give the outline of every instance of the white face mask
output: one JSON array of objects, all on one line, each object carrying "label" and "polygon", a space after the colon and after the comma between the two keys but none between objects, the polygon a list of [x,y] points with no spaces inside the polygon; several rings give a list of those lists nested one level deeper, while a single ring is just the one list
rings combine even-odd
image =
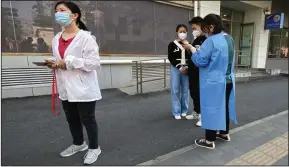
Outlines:
[{"label": "white face mask", "polygon": [[187,33],[178,33],[178,38],[182,40],[186,39],[187,35]]},{"label": "white face mask", "polygon": [[201,34],[201,32],[197,30],[194,30],[192,33],[192,35],[196,38],[200,36]]}]

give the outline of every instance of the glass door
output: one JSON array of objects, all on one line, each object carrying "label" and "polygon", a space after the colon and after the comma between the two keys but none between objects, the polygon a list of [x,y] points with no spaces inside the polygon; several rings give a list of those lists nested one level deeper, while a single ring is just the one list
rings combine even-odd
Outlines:
[{"label": "glass door", "polygon": [[253,41],[254,27],[254,23],[249,23],[251,24],[242,24],[242,30],[240,46],[240,50],[238,54],[238,65],[240,65],[250,67],[251,65],[252,49]]}]

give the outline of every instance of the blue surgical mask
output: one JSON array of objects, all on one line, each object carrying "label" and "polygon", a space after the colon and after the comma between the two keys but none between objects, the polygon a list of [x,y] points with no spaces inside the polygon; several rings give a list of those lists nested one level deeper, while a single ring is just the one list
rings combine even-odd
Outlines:
[{"label": "blue surgical mask", "polygon": [[62,12],[58,12],[56,13],[55,14],[55,21],[62,26],[65,26],[63,27],[70,25],[72,21],[70,18],[70,14]]}]

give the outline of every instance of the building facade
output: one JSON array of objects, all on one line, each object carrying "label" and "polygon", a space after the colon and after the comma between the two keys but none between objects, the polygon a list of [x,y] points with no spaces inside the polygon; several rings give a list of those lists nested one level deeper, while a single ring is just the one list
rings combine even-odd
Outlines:
[{"label": "building facade", "polygon": [[[185,6],[181,7],[174,6],[164,3],[160,3],[148,1],[75,1],[81,9],[83,15],[82,19],[92,33],[95,36],[100,47],[100,52],[104,55],[132,54],[166,55],[168,43],[174,39],[176,34],[175,31],[177,24],[186,24],[193,14],[191,8]],[[6,55],[14,55],[8,53],[20,54],[29,56],[29,53],[46,53],[41,55],[46,55],[51,52],[51,43],[52,37],[51,32],[56,33],[61,31],[61,27],[54,22],[54,6],[57,1],[3,1],[2,5],[4,25],[9,25],[2,27],[2,42],[4,45],[2,52]],[[45,42],[38,42],[40,40]]]},{"label": "building facade", "polygon": [[[100,48],[100,52],[101,60],[134,60],[158,58],[167,58],[167,45],[176,38],[176,26],[179,24],[187,24],[190,19],[195,16],[199,16],[203,17],[210,13],[214,13],[220,15],[227,30],[233,36],[236,46],[236,65],[241,66],[247,66],[253,68],[280,68],[288,71],[288,0],[272,1],[196,1],[75,1],[81,9],[82,13],[82,20],[95,37]],[[2,57],[1,61],[2,69],[21,68],[34,67],[32,61],[43,61],[44,58],[52,56],[51,49],[51,42],[54,35],[61,31],[61,27],[54,22],[54,6],[57,1],[2,1],[1,11],[2,10],[1,46]],[[103,65],[102,71],[99,75],[100,84],[102,89],[126,86],[132,81],[132,65],[124,64],[113,64],[107,64]],[[265,15],[271,13],[281,13],[285,14],[284,24],[283,29],[265,30]],[[36,87],[32,84],[26,85],[23,89],[18,86],[9,86],[10,83],[18,83],[14,77],[4,76],[5,81],[7,86],[3,92],[8,94],[15,90],[16,94],[26,94],[22,91],[28,91],[27,87]],[[45,91],[37,85],[37,89],[30,91],[40,95],[44,92],[49,94],[50,90],[50,84],[45,84]],[[189,27],[189,40],[192,40],[191,31]],[[40,80],[35,77],[34,80]],[[11,73],[7,71],[7,75]]]},{"label": "building facade", "polygon": [[[100,46],[100,51],[102,56],[109,56],[126,57],[126,55],[137,56],[141,55],[152,56],[163,56],[167,54],[167,44],[175,38],[175,28],[177,24],[187,24],[188,20],[194,16],[204,16],[210,13],[218,14],[222,17],[224,24],[235,40],[237,53],[240,55],[237,61],[240,65],[248,65],[253,68],[266,68],[266,63],[276,59],[281,61],[288,57],[288,11],[286,7],[289,2],[285,0],[281,1],[203,1],[195,0],[196,1],[92,1],[74,1],[79,5],[83,12],[83,16],[82,20],[86,23],[91,32],[95,35]],[[5,65],[9,65],[8,59],[20,55],[29,56],[34,55],[39,56],[51,54],[51,40],[54,34],[62,29],[54,23],[54,6],[57,1],[2,1],[2,10],[3,24],[8,26],[2,26],[2,56],[10,56],[3,59]],[[271,30],[264,30],[265,12],[265,8],[267,12],[276,13],[281,12],[285,13],[285,21],[283,29]]]}]

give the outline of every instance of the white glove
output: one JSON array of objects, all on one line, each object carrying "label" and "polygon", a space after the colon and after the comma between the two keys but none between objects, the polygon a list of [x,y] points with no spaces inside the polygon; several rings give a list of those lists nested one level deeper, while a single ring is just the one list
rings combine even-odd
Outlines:
[{"label": "white glove", "polygon": [[192,45],[190,49],[192,53],[198,52],[196,51],[198,50],[194,47]]}]

